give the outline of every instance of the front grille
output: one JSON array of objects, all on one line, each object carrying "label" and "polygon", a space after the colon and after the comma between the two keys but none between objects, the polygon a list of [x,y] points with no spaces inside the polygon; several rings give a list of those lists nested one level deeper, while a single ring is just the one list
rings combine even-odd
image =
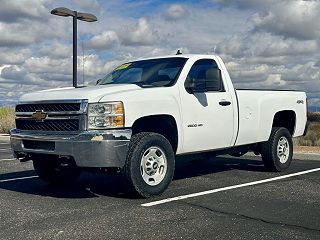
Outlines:
[{"label": "front grille", "polygon": [[20,113],[21,112],[34,112],[38,110],[42,110],[45,112],[73,112],[80,111],[81,105],[81,103],[46,103],[42,104],[21,104],[16,106],[16,112]]},{"label": "front grille", "polygon": [[33,120],[16,119],[16,128],[22,130],[46,131],[79,131],[80,126],[79,125],[79,119],[74,119],[54,120],[46,120],[42,122],[37,122]]},{"label": "front grille", "polygon": [[[55,132],[77,132],[85,130],[86,112],[88,101],[84,99],[85,100],[69,100],[65,102],[42,102],[26,103],[22,103],[16,106],[16,128],[20,130],[34,131]],[[39,120],[37,116],[39,112],[42,113]],[[41,119],[44,121],[39,121]]]}]

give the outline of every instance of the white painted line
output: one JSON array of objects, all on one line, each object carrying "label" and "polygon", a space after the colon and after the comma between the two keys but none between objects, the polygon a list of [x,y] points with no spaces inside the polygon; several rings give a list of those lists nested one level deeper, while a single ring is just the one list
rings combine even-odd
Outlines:
[{"label": "white painted line", "polygon": [[216,189],[209,190],[201,192],[174,197],[161,200],[142,204],[140,205],[144,207],[149,207],[166,203],[174,201],[201,196],[210,194],[218,192],[225,191],[238,188],[255,185],[270,182],[288,178],[292,177],[306,174],[318,171],[320,171],[320,168],[316,168],[314,169],[308,170],[291,174],[281,176],[262,180],[247,183],[230,186]]},{"label": "white painted line", "polygon": [[18,160],[13,158],[11,159],[0,159],[0,162],[5,161],[11,161]]},{"label": "white painted line", "polygon": [[26,179],[37,178],[39,177],[35,175],[33,176],[24,177],[16,178],[8,179],[0,180],[0,183],[4,182],[8,182],[13,181]]}]

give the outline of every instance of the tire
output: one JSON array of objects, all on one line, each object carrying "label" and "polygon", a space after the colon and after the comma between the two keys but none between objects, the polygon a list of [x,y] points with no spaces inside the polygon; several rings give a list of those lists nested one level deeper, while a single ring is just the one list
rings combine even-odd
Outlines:
[{"label": "tire", "polygon": [[40,178],[45,181],[51,184],[56,185],[67,185],[71,183],[76,180],[79,176],[81,172],[81,171],[76,165],[73,160],[72,162],[68,159],[59,159],[56,157],[46,157],[46,159],[42,158],[43,159],[37,158],[33,160],[33,164],[35,171]]},{"label": "tire", "polygon": [[143,132],[133,135],[130,143],[125,165],[122,170],[123,174],[127,180],[130,187],[134,192],[142,197],[147,198],[158,195],[160,195],[165,191],[172,180],[174,174],[175,162],[174,152],[170,143],[165,137],[159,134],[151,132]]},{"label": "tire", "polygon": [[273,127],[269,139],[267,142],[262,143],[261,150],[262,159],[265,166],[267,170],[281,172],[287,170],[290,165],[292,160],[293,152],[293,148],[292,137],[290,133],[286,128],[280,127]]}]

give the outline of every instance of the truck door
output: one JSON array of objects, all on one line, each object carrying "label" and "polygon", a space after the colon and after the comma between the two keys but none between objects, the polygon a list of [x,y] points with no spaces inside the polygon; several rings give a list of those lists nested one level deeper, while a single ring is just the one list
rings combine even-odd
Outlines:
[{"label": "truck door", "polygon": [[181,87],[181,102],[183,122],[184,139],[183,140],[183,152],[189,152],[207,150],[218,149],[230,147],[234,131],[233,103],[229,92],[225,90],[223,83],[221,72],[216,62],[212,59],[200,59],[195,62],[191,68],[188,74],[183,87]]}]

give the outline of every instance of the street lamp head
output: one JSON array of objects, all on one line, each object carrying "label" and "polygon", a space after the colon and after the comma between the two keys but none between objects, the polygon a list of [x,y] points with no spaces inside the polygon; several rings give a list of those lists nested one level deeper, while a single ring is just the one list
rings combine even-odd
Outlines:
[{"label": "street lamp head", "polygon": [[97,17],[95,15],[88,13],[84,13],[78,12],[77,15],[77,19],[88,22],[93,22],[97,21]]},{"label": "street lamp head", "polygon": [[51,14],[61,16],[66,17],[70,16],[75,17],[79,20],[85,21],[88,22],[93,22],[97,21],[97,17],[95,15],[88,13],[84,13],[73,11],[67,8],[61,7],[57,8],[56,8],[51,11]]},{"label": "street lamp head", "polygon": [[51,14],[65,17],[71,16],[73,17],[75,16],[75,12],[67,8],[61,7],[57,8],[56,8],[51,11]]}]

